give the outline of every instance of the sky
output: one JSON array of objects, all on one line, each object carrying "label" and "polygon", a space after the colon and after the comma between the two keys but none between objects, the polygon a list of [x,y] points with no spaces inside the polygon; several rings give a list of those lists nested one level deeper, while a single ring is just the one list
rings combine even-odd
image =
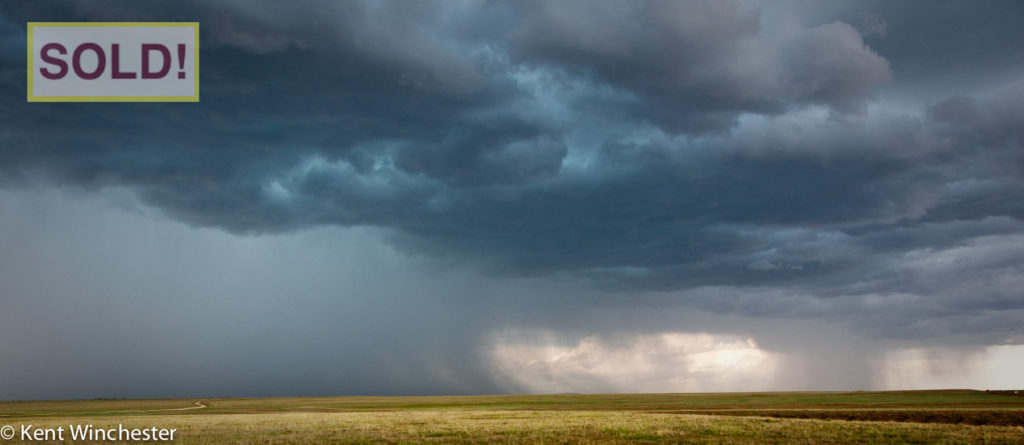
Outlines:
[{"label": "sky", "polygon": [[[0,400],[135,397],[831,390],[1024,387],[1024,73],[1024,4],[1012,1],[516,1],[170,1],[12,1],[0,5]],[[201,70],[200,103],[26,103],[25,53],[28,21],[199,21]]]}]

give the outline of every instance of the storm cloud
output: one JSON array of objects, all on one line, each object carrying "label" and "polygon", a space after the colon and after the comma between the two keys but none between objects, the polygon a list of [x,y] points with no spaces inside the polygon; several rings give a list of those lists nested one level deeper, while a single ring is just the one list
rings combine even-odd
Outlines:
[{"label": "storm cloud", "polygon": [[[631,389],[577,368],[630,347],[665,348],[676,365],[707,348],[679,342],[707,340],[777,364],[781,378],[761,388],[884,388],[882,362],[899,350],[941,348],[969,353],[1024,343],[1024,65],[1019,42],[1024,9],[1012,2],[892,2],[564,1],[551,2],[173,2],[6,2],[0,8],[0,244],[1,352],[0,398],[121,396],[475,392]],[[201,25],[201,103],[25,103],[25,21],[124,21],[199,21]],[[519,375],[513,362],[546,346],[583,356],[566,378],[553,363]],[[94,357],[133,356],[137,365],[109,374],[106,362],[91,360],[84,343],[105,342]],[[179,314],[186,325],[157,317],[145,330],[133,313]],[[735,385],[698,380],[674,388],[712,390]],[[263,370],[249,378],[228,378],[248,364]],[[71,352],[62,359],[41,356],[39,348]],[[83,371],[37,372],[81,362]],[[585,374],[591,386],[557,386]],[[66,222],[44,224],[33,208]]]}]

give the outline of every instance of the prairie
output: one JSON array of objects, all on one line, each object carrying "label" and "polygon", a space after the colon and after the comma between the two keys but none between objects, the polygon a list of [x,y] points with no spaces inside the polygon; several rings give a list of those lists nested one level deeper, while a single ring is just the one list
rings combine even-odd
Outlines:
[{"label": "prairie", "polygon": [[[109,400],[0,402],[0,425],[33,425],[36,429],[88,424],[98,428],[176,428],[176,443],[594,443],[1024,443],[1024,398],[1017,394],[964,390],[936,391],[727,393],[705,394],[576,394],[517,396],[385,397],[302,397],[298,398]],[[23,443],[17,436],[7,443]]]}]

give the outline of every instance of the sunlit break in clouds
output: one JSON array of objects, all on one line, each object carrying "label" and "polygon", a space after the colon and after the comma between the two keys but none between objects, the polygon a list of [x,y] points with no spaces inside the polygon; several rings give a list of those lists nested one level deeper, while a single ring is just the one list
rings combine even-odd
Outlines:
[{"label": "sunlit break in clouds", "polygon": [[620,339],[585,338],[573,346],[497,342],[492,352],[497,370],[513,382],[533,392],[548,393],[587,392],[671,392],[738,391],[763,388],[772,385],[778,358],[759,349],[753,340],[697,334],[667,332]]},{"label": "sunlit break in clouds", "polygon": [[[0,12],[0,399],[326,395],[917,389],[958,387],[996,389],[1024,387],[1024,73],[1024,3],[920,1],[666,1],[372,2],[352,1],[149,2],[99,1],[3,2]],[[201,23],[201,100],[197,103],[26,103],[26,23],[36,21],[192,21]]]}]

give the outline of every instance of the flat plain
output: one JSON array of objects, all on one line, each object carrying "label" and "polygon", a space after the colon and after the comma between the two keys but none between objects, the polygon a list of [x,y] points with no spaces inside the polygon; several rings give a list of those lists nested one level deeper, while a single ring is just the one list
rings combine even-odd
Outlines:
[{"label": "flat plain", "polygon": [[[1024,443],[1024,391],[937,390],[931,391],[721,393],[675,394],[589,394],[411,397],[319,397],[297,398],[33,401],[0,402],[0,426],[51,428],[90,424],[97,428],[176,428],[175,443],[277,443],[288,444],[345,443],[713,443],[744,444],[773,443],[835,444],[850,443]],[[27,443],[16,437],[1,443]]]}]

